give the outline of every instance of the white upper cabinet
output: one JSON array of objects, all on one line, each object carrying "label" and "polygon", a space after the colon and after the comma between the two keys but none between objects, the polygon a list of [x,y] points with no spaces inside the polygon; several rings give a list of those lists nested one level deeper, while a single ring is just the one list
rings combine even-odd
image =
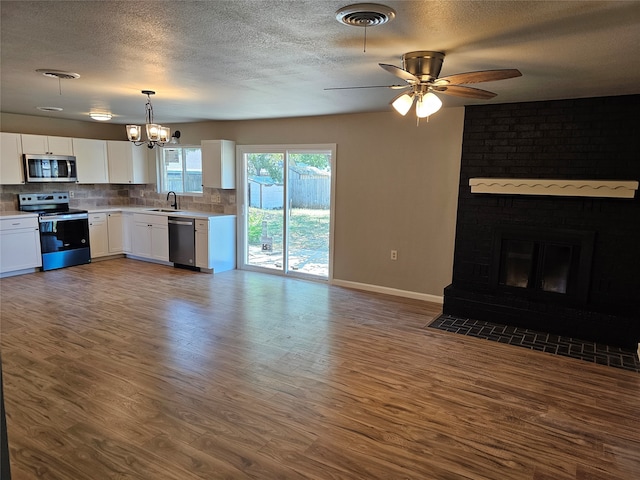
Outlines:
[{"label": "white upper cabinet", "polygon": [[203,187],[226,189],[236,189],[235,170],[235,142],[228,140],[204,140],[201,142],[202,154],[202,175]]},{"label": "white upper cabinet", "polygon": [[108,172],[109,176],[109,182],[117,184],[139,184],[154,183],[150,176],[150,170],[147,150],[147,146],[135,146],[132,142],[126,141],[107,141]]},{"label": "white upper cabinet", "polygon": [[107,143],[105,140],[83,139],[73,138],[73,148],[76,157],[77,167],[78,183],[89,184],[109,183],[107,156]]},{"label": "white upper cabinet", "polygon": [[66,155],[74,155],[73,148],[72,139],[68,137],[63,137],[36,135],[22,134],[22,149],[24,154],[43,154]]},{"label": "white upper cabinet", "polygon": [[0,184],[7,185],[24,183],[24,177],[22,157],[22,150],[21,135],[19,134],[2,132],[0,135]]}]

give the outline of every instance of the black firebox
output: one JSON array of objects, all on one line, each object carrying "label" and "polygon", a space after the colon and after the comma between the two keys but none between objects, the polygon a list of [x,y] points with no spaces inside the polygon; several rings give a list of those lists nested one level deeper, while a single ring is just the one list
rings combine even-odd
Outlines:
[{"label": "black firebox", "polygon": [[507,296],[518,296],[568,304],[580,305],[587,303],[591,269],[595,232],[563,229],[546,229],[505,226],[495,228],[492,260],[490,264],[491,274],[491,285],[494,291]]}]

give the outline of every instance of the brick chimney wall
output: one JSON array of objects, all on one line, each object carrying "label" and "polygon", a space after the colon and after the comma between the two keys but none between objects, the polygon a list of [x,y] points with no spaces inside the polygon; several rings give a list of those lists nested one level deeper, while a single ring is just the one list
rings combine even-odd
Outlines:
[{"label": "brick chimney wall", "polygon": [[[532,312],[532,322],[515,319],[520,325],[604,342],[634,346],[640,339],[640,196],[630,199],[513,195],[470,194],[469,179],[476,177],[612,180],[640,180],[640,95],[477,106],[466,107],[463,142],[453,277],[452,285],[445,289],[445,313],[456,314],[483,319],[493,319],[496,312],[502,311],[504,317],[519,317],[522,309]],[[590,285],[587,303],[578,307],[559,307],[556,311],[545,302],[505,301],[493,290],[491,284],[493,236],[496,227],[507,225],[539,228],[562,228],[596,232]],[[545,317],[537,326],[534,317]],[[493,306],[482,311],[484,304]]]}]

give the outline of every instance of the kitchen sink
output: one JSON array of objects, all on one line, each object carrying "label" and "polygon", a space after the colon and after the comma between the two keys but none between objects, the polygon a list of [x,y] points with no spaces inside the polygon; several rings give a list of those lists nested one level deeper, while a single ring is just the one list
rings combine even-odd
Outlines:
[{"label": "kitchen sink", "polygon": [[170,209],[162,208],[159,208],[155,209],[149,209],[148,211],[160,212],[164,212],[171,213],[180,212],[180,210]]}]

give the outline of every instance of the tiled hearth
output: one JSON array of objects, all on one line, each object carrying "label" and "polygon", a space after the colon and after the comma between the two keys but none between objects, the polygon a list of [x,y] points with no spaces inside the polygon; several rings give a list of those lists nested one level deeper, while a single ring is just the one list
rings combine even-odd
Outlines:
[{"label": "tiled hearth", "polygon": [[573,338],[560,336],[537,331],[478,320],[460,318],[449,315],[443,314],[431,323],[429,327],[454,333],[466,335],[539,351],[574,358],[581,360],[640,373],[640,362],[635,351],[605,345]]}]

